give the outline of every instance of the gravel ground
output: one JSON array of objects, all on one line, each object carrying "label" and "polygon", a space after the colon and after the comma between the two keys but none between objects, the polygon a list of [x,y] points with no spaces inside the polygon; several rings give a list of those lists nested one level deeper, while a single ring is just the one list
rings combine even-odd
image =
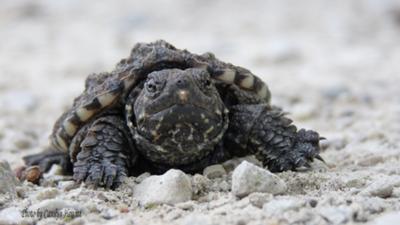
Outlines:
[{"label": "gravel ground", "polygon": [[[273,94],[272,102],[288,111],[298,126],[317,130],[328,140],[323,143],[323,155],[328,165],[314,164],[311,171],[282,173],[274,175],[256,166],[258,162],[250,157],[233,172],[243,159],[237,159],[210,168],[202,174],[189,175],[173,170],[160,177],[147,174],[131,178],[117,191],[94,190],[86,187],[74,185],[70,177],[57,175],[56,166],[42,181],[40,186],[25,182],[19,185],[10,172],[7,163],[0,163],[0,224],[188,224],[192,225],[205,224],[393,224],[400,220],[400,55],[400,2],[395,0],[281,1],[210,0],[198,1],[177,0],[171,1],[117,1],[109,2],[68,0],[53,1],[3,0],[0,12],[0,159],[8,161],[12,168],[22,165],[21,156],[41,151],[48,143],[48,138],[54,121],[82,90],[85,77],[91,73],[111,70],[120,58],[127,56],[134,43],[164,39],[179,47],[198,53],[210,51],[223,60],[248,68],[268,83]],[[24,217],[24,208],[31,212],[43,210],[53,211],[58,207],[65,215],[61,218]],[[239,185],[244,174],[260,174],[265,185],[256,188]],[[171,191],[175,196],[153,197],[160,190]],[[270,187],[269,179],[277,180],[278,186]],[[162,187],[155,185],[160,179],[166,181]],[[77,212],[83,215],[75,218]]]}]

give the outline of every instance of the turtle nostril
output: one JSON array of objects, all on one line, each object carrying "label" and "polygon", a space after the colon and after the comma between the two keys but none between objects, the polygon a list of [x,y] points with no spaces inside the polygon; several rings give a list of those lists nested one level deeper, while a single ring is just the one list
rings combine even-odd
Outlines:
[{"label": "turtle nostril", "polygon": [[183,79],[178,79],[176,80],[176,84],[179,88],[183,88],[186,87],[188,82],[186,81],[188,80],[186,80],[182,78]]}]

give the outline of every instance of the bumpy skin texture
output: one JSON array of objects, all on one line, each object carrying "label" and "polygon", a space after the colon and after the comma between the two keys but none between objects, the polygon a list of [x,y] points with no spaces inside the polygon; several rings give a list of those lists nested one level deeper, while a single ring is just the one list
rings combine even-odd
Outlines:
[{"label": "bumpy skin texture", "polygon": [[87,78],[84,91],[74,102],[73,106],[58,119],[53,129],[51,151],[25,157],[26,165],[39,165],[43,170],[47,170],[51,164],[58,163],[62,165],[66,172],[72,172],[76,181],[109,188],[116,188],[126,176],[139,174],[145,171],[161,173],[171,168],[177,168],[192,173],[200,171],[209,165],[222,162],[233,157],[254,154],[267,167],[273,172],[277,172],[305,167],[315,158],[322,160],[319,154],[319,134],[313,131],[298,130],[279,108],[270,105],[270,95],[267,85],[249,71],[243,68],[219,61],[210,53],[199,55],[177,49],[163,40],[148,44],[137,44],[133,49],[130,56],[119,63],[111,73],[93,74]]}]

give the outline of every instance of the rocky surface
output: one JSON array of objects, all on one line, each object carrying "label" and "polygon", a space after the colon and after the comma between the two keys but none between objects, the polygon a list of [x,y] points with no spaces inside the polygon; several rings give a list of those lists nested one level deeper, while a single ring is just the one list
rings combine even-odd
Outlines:
[{"label": "rocky surface", "polygon": [[[0,193],[0,224],[66,224],[70,225],[93,224],[229,224],[233,225],[286,224],[328,225],[337,224],[388,224],[398,221],[400,206],[400,90],[398,86],[400,82],[400,3],[396,0],[342,0],[334,1],[312,0],[304,2],[291,0],[275,1],[256,0],[252,1],[239,0],[191,1],[183,0],[161,1],[120,0],[111,2],[99,1],[3,0],[0,9],[0,160],[7,160],[13,170],[22,164],[22,155],[37,153],[46,147],[52,126],[56,119],[82,90],[86,76],[91,73],[111,70],[120,59],[127,56],[134,43],[165,39],[178,47],[199,53],[210,51],[223,60],[248,68],[268,83],[272,93],[272,102],[287,111],[297,126],[318,130],[327,140],[322,143],[322,156],[328,164],[314,164],[312,170],[275,174],[287,185],[287,190],[279,195],[257,192],[238,198],[232,192],[232,173],[245,159],[234,159],[207,169],[201,174],[187,175],[192,193],[190,200],[171,204],[151,204],[144,207],[134,189],[153,179],[150,173],[127,179],[123,186],[116,191],[96,190],[72,182],[71,177],[59,175],[56,167],[50,174],[44,174],[38,186],[26,181],[17,186],[0,178],[0,183],[11,188],[14,197]],[[53,209],[60,206],[65,209],[62,217],[25,216],[28,209]],[[252,157],[245,157],[246,161],[260,167],[260,163]]]}]

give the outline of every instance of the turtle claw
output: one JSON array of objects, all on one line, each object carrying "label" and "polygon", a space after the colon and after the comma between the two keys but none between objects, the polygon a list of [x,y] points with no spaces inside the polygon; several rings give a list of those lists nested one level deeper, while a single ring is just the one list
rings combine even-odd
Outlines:
[{"label": "turtle claw", "polygon": [[315,158],[326,164],[325,160],[318,154],[319,155],[314,156],[314,158]]},{"label": "turtle claw", "polygon": [[81,166],[76,166],[74,169],[74,173],[73,177],[76,182],[84,182],[90,187],[95,188],[99,187],[103,187],[107,189],[115,189],[121,184],[121,180],[126,177],[126,173],[123,169],[112,163],[107,160],[102,160],[104,161],[93,163],[89,163],[89,165]]}]

